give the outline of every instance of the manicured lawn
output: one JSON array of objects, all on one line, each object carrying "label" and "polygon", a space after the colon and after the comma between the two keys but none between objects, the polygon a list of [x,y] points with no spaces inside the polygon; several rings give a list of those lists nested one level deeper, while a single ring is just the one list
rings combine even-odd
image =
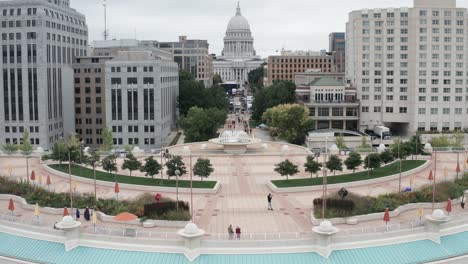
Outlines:
[{"label": "manicured lawn", "polygon": [[[102,181],[115,182],[116,178],[119,183],[126,184],[142,185],[149,186],[172,187],[176,187],[176,182],[175,177],[168,181],[166,174],[164,179],[162,183],[161,181],[159,173],[154,179],[135,176],[130,177],[130,176],[110,174],[106,172],[98,171],[96,169],[96,179]],[[80,165],[72,165],[72,175],[92,179],[94,178],[92,169],[81,167],[81,176],[80,173]],[[193,188],[201,188],[212,189],[216,185],[217,181],[205,181],[205,179],[202,183],[199,179],[194,177],[193,184]],[[54,169],[68,174],[68,165],[64,164],[54,164],[48,166]],[[179,177],[179,187],[182,188],[190,188],[190,181],[186,180],[180,180],[182,177]],[[183,178],[188,178],[185,175]]]},{"label": "manicured lawn", "polygon": [[[384,177],[397,174],[399,173],[399,163],[395,161],[395,163],[376,169],[371,173],[369,178],[367,171],[360,172],[352,174],[348,174],[336,176],[329,175],[327,178],[327,184],[333,184],[344,183],[358,181],[367,180]],[[277,180],[272,182],[276,187],[281,188],[294,187],[313,186],[322,185],[323,181],[321,177],[317,178],[312,178],[293,179],[287,180]],[[416,160],[418,161],[410,160],[402,161],[402,172],[408,171],[416,168],[423,165],[426,161]]]}]

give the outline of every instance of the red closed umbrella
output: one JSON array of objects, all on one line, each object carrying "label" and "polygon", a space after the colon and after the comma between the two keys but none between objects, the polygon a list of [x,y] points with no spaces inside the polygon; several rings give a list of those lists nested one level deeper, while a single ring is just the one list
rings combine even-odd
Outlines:
[{"label": "red closed umbrella", "polygon": [[433,175],[433,171],[431,170],[429,175],[428,178],[429,181],[433,181],[434,179]]},{"label": "red closed umbrella", "polygon": [[67,207],[64,207],[63,216],[68,216],[69,214]]},{"label": "red closed umbrella", "polygon": [[14,205],[14,203],[12,199],[10,197],[9,203],[8,210],[13,212],[15,210]]},{"label": "red closed umbrella", "polygon": [[36,172],[32,171],[31,176],[32,177],[30,177],[32,181],[35,181],[36,179],[35,173]]},{"label": "red closed umbrella", "polygon": [[158,192],[155,196],[155,199],[158,203],[159,202],[161,198],[161,194],[159,193]]},{"label": "red closed umbrella", "polygon": [[115,183],[114,191],[116,195],[116,196],[118,200],[118,195],[120,191],[118,182]]},{"label": "red closed umbrella", "polygon": [[389,221],[390,223],[390,215],[389,208],[386,208],[384,215],[384,218],[383,219],[386,223],[387,225]]},{"label": "red closed umbrella", "polygon": [[51,180],[49,174],[47,177],[46,184],[47,186],[51,185]]},{"label": "red closed umbrella", "polygon": [[452,210],[452,203],[450,197],[447,202],[446,209],[446,210],[449,215]]},{"label": "red closed umbrella", "polygon": [[459,173],[461,172],[460,164],[458,163],[457,162],[456,172]]}]

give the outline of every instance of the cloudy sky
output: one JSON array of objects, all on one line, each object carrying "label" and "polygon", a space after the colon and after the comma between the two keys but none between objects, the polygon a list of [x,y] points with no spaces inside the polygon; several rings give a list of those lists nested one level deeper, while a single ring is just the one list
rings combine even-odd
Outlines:
[{"label": "cloudy sky", "polygon": [[[264,57],[270,55],[283,48],[290,50],[313,50],[328,49],[328,33],[344,31],[348,13],[353,10],[368,8],[376,8],[406,6],[412,6],[412,0],[268,0],[244,0],[240,2],[243,16],[249,21],[255,40],[254,45],[258,54]],[[220,53],[223,46],[223,39],[229,19],[235,14],[237,0],[108,0],[108,17],[110,38],[127,38],[148,39],[162,41],[176,41],[179,35],[185,35],[193,39],[207,39],[210,44],[210,53]],[[90,41],[103,39],[102,33],[104,29],[102,0],[71,0],[72,7],[85,14],[88,22]],[[468,7],[468,0],[458,0],[458,6]]]}]

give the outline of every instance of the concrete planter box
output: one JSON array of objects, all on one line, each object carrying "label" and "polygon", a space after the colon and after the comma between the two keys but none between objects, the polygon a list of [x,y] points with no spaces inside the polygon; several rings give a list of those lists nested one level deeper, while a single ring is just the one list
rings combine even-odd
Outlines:
[{"label": "concrete planter box", "polygon": [[[122,189],[135,190],[146,192],[155,192],[172,193],[176,193],[176,188],[170,187],[147,186],[141,185],[125,184],[119,183],[119,187]],[[193,193],[198,194],[216,194],[221,186],[219,182],[217,182],[213,189],[209,189],[193,188]],[[69,175],[65,173],[56,170],[50,167],[46,164],[43,164],[43,168],[50,173],[58,176],[64,178],[68,179]],[[78,182],[80,182],[93,185],[95,180],[72,175],[72,179]],[[96,180],[97,185],[112,188],[114,188],[115,184],[114,182]],[[179,188],[179,193],[190,194],[190,188]]]},{"label": "concrete planter box", "polygon": [[[155,220],[148,220],[143,223],[148,222],[149,227],[166,227],[183,228],[189,221],[177,221]],[[13,199],[14,202],[21,204],[21,208],[27,210],[34,211],[35,205],[28,204],[24,198],[18,196],[6,194],[0,194],[0,200],[6,200]],[[59,208],[41,207],[40,209],[41,213],[44,213],[53,215],[57,215],[57,220],[61,219],[63,212],[63,208]],[[113,219],[114,216],[109,216],[101,212],[97,212],[97,218],[105,223],[122,223]],[[130,222],[125,222],[125,224],[130,225],[140,225],[147,227],[140,222],[140,218]],[[80,210],[83,215],[84,212],[84,208]],[[73,211],[69,214],[74,216]]]},{"label": "concrete planter box", "polygon": [[[383,220],[384,212],[380,213],[376,213],[365,215],[354,216],[341,218],[326,219],[335,225],[340,224],[356,225],[360,222],[364,222],[378,220]],[[410,204],[403,205],[399,207],[393,211],[390,211],[390,216],[391,218],[399,216],[402,213],[413,210],[417,210],[422,207],[426,211],[432,209],[432,203],[414,203]],[[312,224],[316,226],[320,225],[322,220],[314,218],[313,211],[311,214]],[[436,203],[435,206],[436,209],[445,209],[447,202],[440,203]],[[452,206],[457,205],[461,203],[462,198],[452,200]]]},{"label": "concrete planter box", "polygon": [[[369,180],[358,181],[345,183],[333,184],[329,184],[327,188],[331,190],[332,189],[339,189],[344,187],[347,188],[363,186],[375,184],[393,180],[400,178],[399,174],[394,174],[396,175],[392,175],[378,178]],[[310,186],[299,187],[281,188],[276,187],[271,181],[267,181],[267,185],[273,192],[278,193],[290,193],[307,192],[318,191],[322,190],[322,185]],[[401,177],[406,177],[416,173],[426,168],[430,165],[430,161],[426,161],[423,165],[414,169],[404,172],[403,172]],[[332,175],[327,178],[333,177]]]}]

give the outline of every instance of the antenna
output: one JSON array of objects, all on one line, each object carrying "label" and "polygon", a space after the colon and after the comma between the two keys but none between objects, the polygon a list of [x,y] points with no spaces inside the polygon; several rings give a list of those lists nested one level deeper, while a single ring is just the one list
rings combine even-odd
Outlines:
[{"label": "antenna", "polygon": [[107,38],[109,34],[108,35],[107,24],[107,0],[103,0],[104,14],[104,40],[107,40]]}]

